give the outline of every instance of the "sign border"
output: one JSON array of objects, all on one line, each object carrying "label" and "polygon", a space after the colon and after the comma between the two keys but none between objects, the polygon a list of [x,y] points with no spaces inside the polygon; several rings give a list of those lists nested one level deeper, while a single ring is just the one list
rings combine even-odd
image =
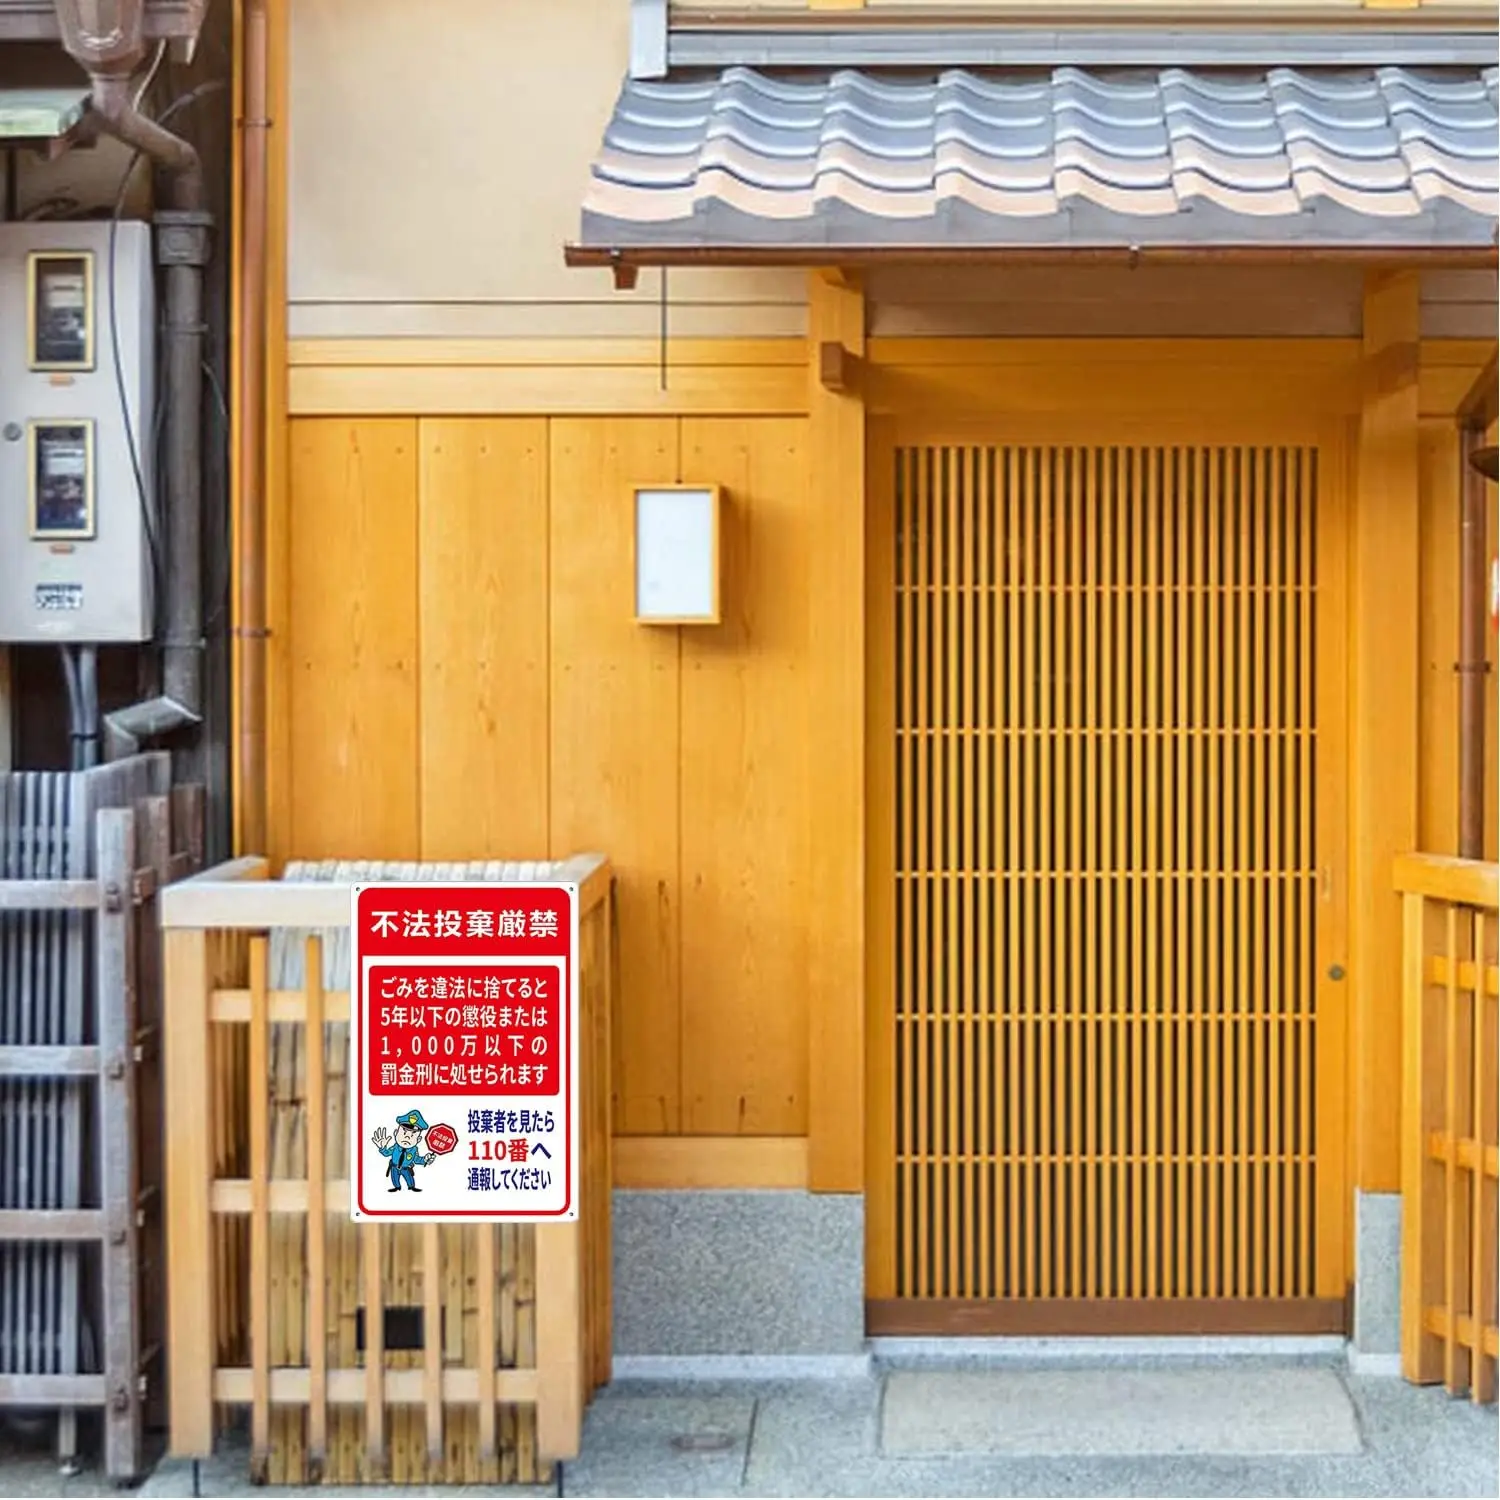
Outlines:
[{"label": "sign border", "polygon": [[[577,1095],[579,1048],[575,1011],[582,1001],[579,979],[580,883],[555,880],[513,881],[495,880],[453,881],[392,880],[355,882],[351,886],[349,1084],[358,1094],[350,1113],[350,1219],[359,1223],[574,1223],[581,1217],[577,1200],[579,1143],[577,1138],[582,1114]],[[363,1203],[364,1178],[362,1142],[365,1098],[363,1056],[358,1043],[364,1032],[364,963],[404,961],[398,955],[362,956],[360,952],[359,898],[362,892],[374,889],[412,889],[416,886],[426,891],[461,890],[547,890],[567,893],[571,927],[568,956],[534,961],[559,963],[564,975],[565,991],[559,1020],[564,1039],[562,1049],[567,1059],[563,1111],[567,1134],[564,1204],[556,1211],[395,1209],[370,1211]],[[406,961],[420,964],[496,962],[476,957],[471,960],[416,957]]]}]

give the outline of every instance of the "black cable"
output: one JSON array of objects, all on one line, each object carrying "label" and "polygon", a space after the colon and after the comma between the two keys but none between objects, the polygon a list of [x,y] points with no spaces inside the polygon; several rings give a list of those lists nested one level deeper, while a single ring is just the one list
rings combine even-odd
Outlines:
[{"label": "black cable", "polygon": [[[111,211],[107,261],[107,274],[112,363],[117,395],[150,556],[153,586],[152,613],[152,639],[158,639],[165,589],[164,571],[155,513],[146,489],[134,427],[131,417],[119,346],[116,284],[117,232],[131,176],[144,153],[137,147],[123,171]],[[156,123],[163,127],[180,111],[205,96],[225,87],[224,80],[209,80],[175,100],[157,118]]]}]

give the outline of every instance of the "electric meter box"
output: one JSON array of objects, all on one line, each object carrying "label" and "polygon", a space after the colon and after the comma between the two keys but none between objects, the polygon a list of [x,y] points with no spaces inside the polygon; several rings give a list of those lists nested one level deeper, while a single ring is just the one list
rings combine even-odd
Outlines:
[{"label": "electric meter box", "polygon": [[151,230],[144,222],[118,222],[112,259],[109,222],[0,223],[0,642],[138,642],[151,637],[153,612],[152,534],[160,538],[153,483],[155,322]]}]

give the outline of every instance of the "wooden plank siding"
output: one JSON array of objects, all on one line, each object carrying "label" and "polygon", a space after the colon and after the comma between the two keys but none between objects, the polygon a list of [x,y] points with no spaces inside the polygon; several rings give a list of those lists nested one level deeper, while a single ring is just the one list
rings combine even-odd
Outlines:
[{"label": "wooden plank siding", "polygon": [[[274,858],[517,859],[585,846],[607,848],[618,870],[622,953],[614,1070],[615,1128],[628,1135],[800,1137],[807,1133],[810,862],[807,745],[810,670],[816,659],[807,580],[814,548],[805,499],[805,418],[299,416],[290,440],[287,812],[274,828]],[[706,478],[726,486],[725,617],[721,626],[679,630],[635,626],[631,609],[631,485]]]}]

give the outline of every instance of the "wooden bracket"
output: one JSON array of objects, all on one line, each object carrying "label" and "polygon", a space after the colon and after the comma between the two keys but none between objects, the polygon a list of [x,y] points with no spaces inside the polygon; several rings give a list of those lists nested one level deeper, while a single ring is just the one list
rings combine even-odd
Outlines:
[{"label": "wooden bracket", "polygon": [[819,381],[827,389],[837,393],[851,392],[857,389],[864,362],[861,357],[850,352],[843,343],[835,341],[824,341],[819,344]]},{"label": "wooden bracket", "polygon": [[614,289],[618,291],[630,291],[635,289],[638,281],[639,267],[634,264],[617,261],[612,266]]},{"label": "wooden bracket", "polygon": [[1419,345],[1414,342],[1401,342],[1388,345],[1364,362],[1364,390],[1369,398],[1385,396],[1417,381],[1419,372]]},{"label": "wooden bracket", "polygon": [[863,291],[863,276],[859,269],[843,266],[820,267],[817,274],[827,285],[846,291]]}]

